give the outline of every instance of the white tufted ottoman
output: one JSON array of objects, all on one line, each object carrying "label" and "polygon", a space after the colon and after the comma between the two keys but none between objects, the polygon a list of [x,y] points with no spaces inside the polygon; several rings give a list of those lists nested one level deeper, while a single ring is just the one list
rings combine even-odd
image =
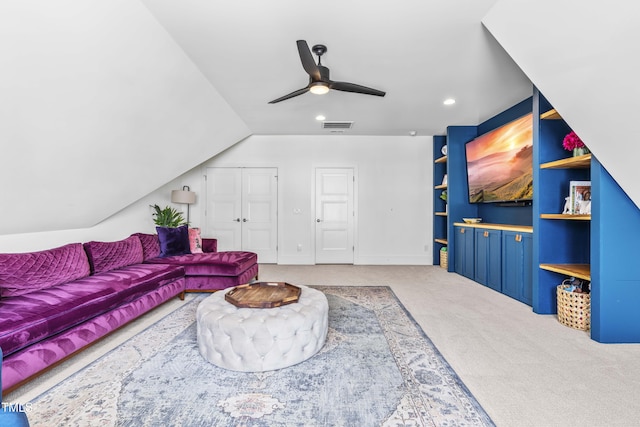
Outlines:
[{"label": "white tufted ottoman", "polygon": [[325,295],[319,291],[305,286],[297,285],[302,289],[298,302],[274,308],[239,308],[225,300],[225,294],[233,288],[219,291],[208,297],[199,304],[196,315],[197,321],[197,340],[200,353],[208,361],[220,367],[235,371],[254,372],[274,370],[294,365],[311,357],[321,349],[325,341],[328,328],[328,303]]}]

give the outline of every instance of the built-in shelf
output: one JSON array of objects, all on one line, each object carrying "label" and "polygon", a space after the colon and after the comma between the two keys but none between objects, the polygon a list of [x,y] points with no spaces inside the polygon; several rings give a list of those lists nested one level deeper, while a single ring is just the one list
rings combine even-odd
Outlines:
[{"label": "built-in shelf", "polygon": [[540,167],[542,169],[586,169],[590,168],[591,164],[591,154],[585,154],[585,155],[567,158],[541,164]]},{"label": "built-in shelf", "polygon": [[561,120],[562,118],[558,112],[554,109],[552,109],[540,114],[540,119],[553,120]]},{"label": "built-in shelf", "polygon": [[433,188],[439,190],[443,189],[447,189],[447,184],[440,184],[442,185],[437,185]]},{"label": "built-in shelf", "polygon": [[434,163],[446,163],[447,161],[447,156],[443,156],[439,158],[434,161]]},{"label": "built-in shelf", "polygon": [[533,232],[533,226],[518,225],[506,224],[484,223],[474,223],[454,222],[453,226],[457,226],[473,228],[489,229],[518,232],[529,233]]},{"label": "built-in shelf", "polygon": [[448,243],[447,239],[443,239],[438,238],[434,239],[436,241],[434,242],[440,243],[445,245],[449,244]]},{"label": "built-in shelf", "polygon": [[447,212],[435,212],[435,215],[438,216],[446,216],[448,215]]},{"label": "built-in shelf", "polygon": [[587,214],[572,214],[574,215],[568,214],[541,214],[539,218],[546,219],[553,219],[568,220],[591,221],[591,215]]},{"label": "built-in shelf", "polygon": [[590,264],[540,264],[541,269],[558,273],[568,276],[591,281],[590,272]]}]

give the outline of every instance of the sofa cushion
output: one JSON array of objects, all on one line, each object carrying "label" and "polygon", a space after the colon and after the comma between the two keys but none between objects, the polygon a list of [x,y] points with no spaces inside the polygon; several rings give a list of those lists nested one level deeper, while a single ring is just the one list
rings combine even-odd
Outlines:
[{"label": "sofa cushion", "polygon": [[158,236],[157,234],[136,233],[132,236],[137,236],[142,244],[143,252],[143,256],[144,260],[157,257],[160,255],[160,246]]},{"label": "sofa cushion", "polygon": [[249,268],[257,263],[257,254],[252,252],[238,251],[221,252],[194,254],[161,258],[156,258],[144,261],[148,263],[160,263],[176,265],[182,265],[185,269],[187,276],[237,276]]},{"label": "sofa cushion", "polygon": [[84,248],[87,254],[91,267],[92,274],[95,274],[117,269],[126,266],[143,262],[143,254],[141,242],[137,236],[130,236],[123,240],[112,242],[107,242],[93,241],[84,243]]},{"label": "sofa cushion", "polygon": [[193,254],[198,253],[202,253],[203,251],[202,243],[201,232],[200,228],[188,228],[188,232],[190,247],[190,252]]},{"label": "sofa cushion", "polygon": [[86,254],[81,243],[72,243],[60,247],[37,252],[8,254],[0,254],[0,297],[20,296],[31,292],[65,283],[89,275],[90,267]]},{"label": "sofa cushion", "polygon": [[190,254],[190,248],[187,224],[179,227],[156,227],[160,244],[160,257],[166,257],[179,255]]},{"label": "sofa cushion", "polygon": [[184,276],[184,269],[176,266],[166,265],[137,264],[83,278],[74,281],[32,292],[19,298],[9,298],[0,300],[0,346],[6,356],[41,340],[70,328],[98,315],[104,313]]}]

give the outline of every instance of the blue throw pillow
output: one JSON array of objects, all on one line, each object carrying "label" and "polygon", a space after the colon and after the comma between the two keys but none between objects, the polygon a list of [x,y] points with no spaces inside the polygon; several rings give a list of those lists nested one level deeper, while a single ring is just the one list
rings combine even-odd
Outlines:
[{"label": "blue throw pillow", "polygon": [[167,257],[179,255],[190,254],[190,245],[187,225],[173,228],[165,227],[156,227],[157,232],[160,245],[160,257]]}]

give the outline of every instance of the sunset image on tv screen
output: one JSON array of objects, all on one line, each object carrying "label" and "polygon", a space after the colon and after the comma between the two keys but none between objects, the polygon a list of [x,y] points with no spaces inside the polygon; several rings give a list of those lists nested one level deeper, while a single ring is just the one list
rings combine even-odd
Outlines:
[{"label": "sunset image on tv screen", "polygon": [[533,145],[532,128],[532,113],[520,118],[481,136],[466,144],[467,168],[469,191],[469,199],[471,203],[533,200],[532,157]]}]

